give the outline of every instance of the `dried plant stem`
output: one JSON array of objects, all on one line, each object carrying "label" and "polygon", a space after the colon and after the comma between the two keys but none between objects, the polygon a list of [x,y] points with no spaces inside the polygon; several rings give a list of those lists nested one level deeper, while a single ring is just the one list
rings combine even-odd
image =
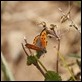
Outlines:
[{"label": "dried plant stem", "polygon": [[59,70],[58,66],[59,62],[59,53],[58,53],[60,49],[60,39],[58,39],[58,47],[57,52],[58,50],[57,55],[56,66],[56,70],[58,74],[58,68]]},{"label": "dried plant stem", "polygon": [[1,65],[2,69],[2,70],[6,79],[6,80],[10,81],[14,81],[14,78],[12,73],[7,63],[7,62],[4,57],[1,51],[1,63],[2,67]]},{"label": "dried plant stem", "polygon": [[39,71],[41,72],[44,77],[45,77],[45,73],[43,71],[40,67],[38,63],[36,65],[34,64]]},{"label": "dried plant stem", "polygon": [[26,55],[29,56],[24,47],[23,43],[21,43],[22,45],[22,47]]},{"label": "dried plant stem", "polygon": [[57,54],[56,67],[56,71],[58,74],[58,68],[59,70],[58,66],[59,62],[59,53],[58,53],[60,50],[60,39],[58,35],[56,33],[54,29],[54,26],[56,25],[50,25],[52,26],[51,30],[53,30],[54,35],[57,39],[58,41],[58,45],[57,52],[58,50]]}]

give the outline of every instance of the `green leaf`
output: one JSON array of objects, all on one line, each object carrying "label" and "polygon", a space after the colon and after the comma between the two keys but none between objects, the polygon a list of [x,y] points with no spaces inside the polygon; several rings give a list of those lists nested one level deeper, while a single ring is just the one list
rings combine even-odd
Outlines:
[{"label": "green leaf", "polygon": [[28,56],[27,59],[27,65],[29,65],[37,63],[37,61],[34,56]]},{"label": "green leaf", "polygon": [[59,74],[53,71],[47,71],[47,73],[45,73],[45,81],[61,81],[61,79],[62,81],[61,76],[59,76]]}]

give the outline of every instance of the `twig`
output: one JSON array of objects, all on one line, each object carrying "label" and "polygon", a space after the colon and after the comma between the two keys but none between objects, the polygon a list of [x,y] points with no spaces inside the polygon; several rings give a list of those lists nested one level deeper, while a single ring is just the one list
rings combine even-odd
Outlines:
[{"label": "twig", "polygon": [[43,71],[40,67],[38,63],[36,64],[34,64],[39,71],[41,72],[44,77],[45,77],[45,73]]},{"label": "twig", "polygon": [[23,43],[21,43],[23,49],[26,55],[29,56],[24,47]]},{"label": "twig", "polygon": [[[58,68],[59,60],[59,54],[58,52],[57,55],[56,66],[57,73],[58,73],[58,69],[60,68]],[[60,50],[60,39],[58,39],[58,49],[57,49],[59,53]]]},{"label": "twig", "polygon": [[63,23],[68,20],[70,19],[70,12],[72,8],[71,3],[71,1],[69,1],[68,8],[68,12],[65,14],[60,7],[59,9],[58,7],[59,10],[62,14],[60,22]]},{"label": "twig", "polygon": [[72,24],[71,23],[70,27],[74,27],[80,34],[81,32],[78,27],[74,24],[73,20],[70,18],[70,20]]},{"label": "twig", "polygon": [[[49,26],[52,26],[51,30],[53,31],[54,35],[57,39],[58,43],[58,49],[57,47],[58,53],[60,49],[60,39],[56,32],[55,33],[54,27],[58,27],[57,26],[52,24]],[[57,56],[56,65],[56,70],[58,74],[58,70],[59,68],[58,69],[59,59],[59,53],[58,54],[57,52]]]},{"label": "twig", "polygon": [[[54,33],[58,39],[58,49],[57,47],[58,53],[60,49],[60,41],[59,37],[56,33],[54,29],[53,30]],[[57,56],[56,65],[56,70],[58,74],[58,72],[59,66],[58,68],[59,60],[59,53],[58,54],[57,52]]]},{"label": "twig", "polygon": [[39,63],[44,69],[47,73],[47,70],[41,62],[42,61],[38,60],[38,59],[35,55],[35,57]]}]

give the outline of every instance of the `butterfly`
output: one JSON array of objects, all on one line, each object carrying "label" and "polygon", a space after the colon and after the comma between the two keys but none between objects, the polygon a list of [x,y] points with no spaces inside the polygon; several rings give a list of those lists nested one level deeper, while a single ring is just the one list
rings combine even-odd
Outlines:
[{"label": "butterfly", "polygon": [[39,34],[41,35],[38,35],[34,38],[33,43],[34,44],[28,44],[30,43],[25,44],[26,47],[30,49],[36,50],[37,51],[41,51],[46,53],[47,52],[46,49],[47,44],[46,37],[47,39],[47,34],[45,29],[43,29],[41,33]]}]

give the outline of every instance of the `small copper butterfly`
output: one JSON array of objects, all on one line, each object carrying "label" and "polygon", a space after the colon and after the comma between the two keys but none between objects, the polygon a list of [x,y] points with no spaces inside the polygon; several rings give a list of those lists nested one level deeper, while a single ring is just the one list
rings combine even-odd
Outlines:
[{"label": "small copper butterfly", "polygon": [[45,29],[43,29],[41,33],[39,34],[41,35],[38,35],[34,38],[33,43],[34,44],[29,44],[28,42],[25,46],[30,49],[32,49],[38,51],[42,51],[46,53],[46,48],[47,44],[46,37],[47,39],[47,34]]}]

